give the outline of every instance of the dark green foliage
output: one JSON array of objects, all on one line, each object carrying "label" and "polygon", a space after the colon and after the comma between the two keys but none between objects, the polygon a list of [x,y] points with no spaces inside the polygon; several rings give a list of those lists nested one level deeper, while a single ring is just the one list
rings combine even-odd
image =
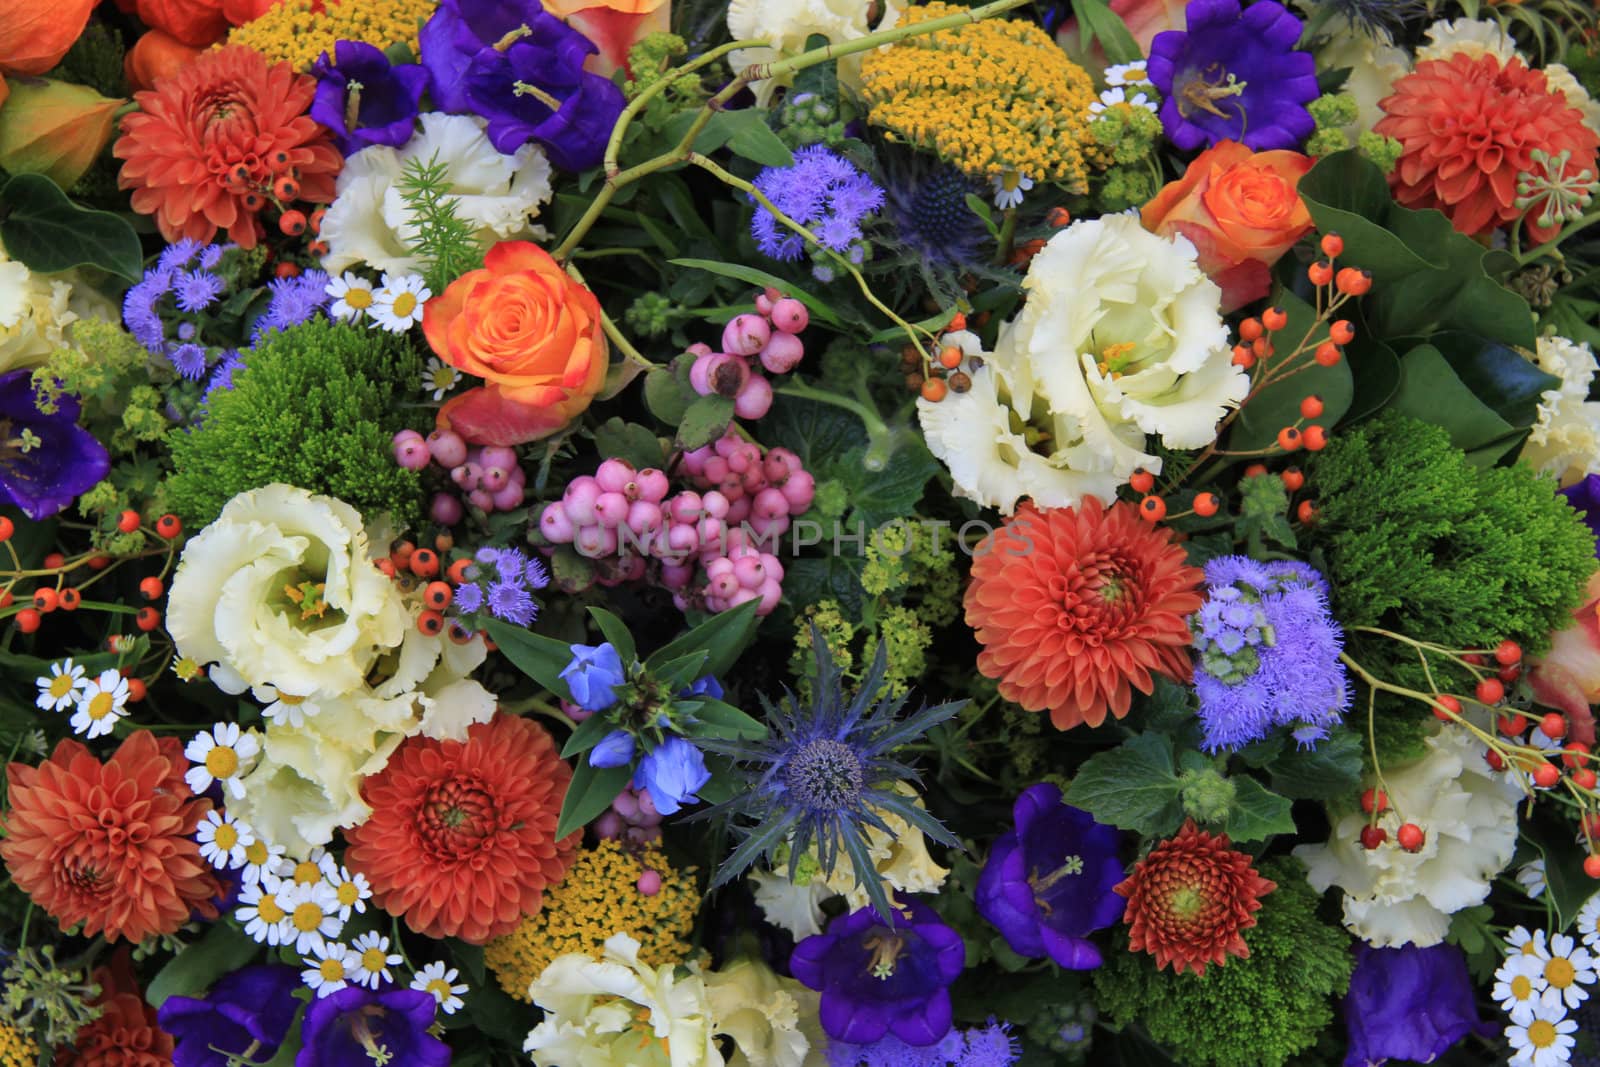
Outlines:
[{"label": "dark green foliage", "polygon": [[54,69],[47,73],[46,77],[88,86],[106,97],[127,97],[129,92],[124,72],[124,46],[121,36],[117,31],[98,21],[91,21]]},{"label": "dark green foliage", "polygon": [[266,337],[245,358],[232,390],[212,395],[204,422],[194,431],[173,437],[174,474],[169,483],[171,505],[192,529],[210,523],[233,495],[279,481],[344,500],[370,519],[387,510],[402,527],[418,521],[422,496],[418,473],[400,468],[393,460],[391,438],[397,430],[425,422],[420,416],[408,417],[399,399],[417,390],[423,360],[404,337],[340,326],[318,319]]},{"label": "dark green foliage", "polygon": [[1119,932],[1104,966],[1093,972],[1096,1002],[1103,1016],[1118,1026],[1138,1022],[1181,1063],[1199,1067],[1278,1067],[1292,1056],[1312,1047],[1334,1018],[1333,1000],[1346,992],[1351,971],[1350,938],[1342,929],[1322,922],[1316,914],[1319,897],[1306,883],[1300,863],[1286,859],[1260,864],[1259,871],[1278,885],[1263,898],[1257,925],[1243,933],[1251,954],[1245,958],[1230,958],[1224,966],[1208,966],[1203,976],[1158,969],[1150,954],[1128,951],[1125,935]]}]

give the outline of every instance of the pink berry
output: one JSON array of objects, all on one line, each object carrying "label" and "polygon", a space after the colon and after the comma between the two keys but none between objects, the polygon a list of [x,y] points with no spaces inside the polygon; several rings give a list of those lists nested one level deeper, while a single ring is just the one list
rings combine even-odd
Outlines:
[{"label": "pink berry", "polygon": [[791,334],[797,334],[806,328],[809,322],[809,312],[804,303],[792,297],[786,297],[773,303],[770,315],[772,323],[778,330]]},{"label": "pink berry", "polygon": [[781,516],[787,517],[789,513],[789,503],[781,490],[769,487],[761,490],[755,495],[752,506],[752,514],[759,518],[771,518]]},{"label": "pink berry", "polygon": [[584,526],[598,521],[595,511],[595,505],[601,491],[595,479],[589,476],[580,476],[569,483],[563,494],[563,504],[574,522]]},{"label": "pink berry", "polygon": [[720,455],[713,455],[706,460],[704,466],[704,477],[714,484],[719,483],[727,478],[730,470],[728,460]]},{"label": "pink berry", "polygon": [[714,353],[697,360],[691,371],[691,385],[702,395],[715,394],[730,397],[736,397],[751,375],[750,366],[743,358],[723,353]]},{"label": "pink berry", "polygon": [[624,819],[631,822],[639,813],[638,801],[636,796],[630,789],[625,789],[612,800],[611,809]]},{"label": "pink berry", "polygon": [[795,334],[778,331],[772,334],[767,343],[760,351],[760,362],[767,371],[774,374],[786,373],[792,370],[804,356],[804,344]]},{"label": "pink berry", "polygon": [[770,409],[773,401],[772,385],[763,377],[752,375],[735,398],[734,410],[738,417],[751,420],[763,418]]},{"label": "pink berry", "polygon": [[404,439],[394,446],[394,456],[398,465],[407,470],[421,470],[429,466],[431,459],[429,450],[420,437]]},{"label": "pink berry", "polygon": [[605,527],[614,528],[626,521],[630,506],[626,497],[619,491],[604,491],[597,497],[594,507],[598,523]]},{"label": "pink berry", "polygon": [[563,700],[558,703],[562,712],[575,723],[580,723],[584,721],[595,713],[570,702]]},{"label": "pink berry", "polygon": [[511,478],[510,471],[505,468],[496,466],[484,467],[480,480],[480,488],[493,493],[504,489],[510,482]]},{"label": "pink berry", "polygon": [[413,440],[422,440],[422,436],[417,430],[407,428],[396,432],[392,438],[392,445],[397,448],[405,442]]},{"label": "pink berry", "polygon": [[708,578],[714,578],[726,574],[732,575],[733,571],[733,561],[725,556],[719,556],[704,563]]},{"label": "pink berry", "polygon": [[442,467],[451,468],[461,466],[467,460],[467,444],[459,434],[451,430],[438,429],[427,436],[427,447],[434,460]]},{"label": "pink berry", "polygon": [[609,556],[615,553],[617,545],[617,536],[614,529],[596,525],[583,527],[578,530],[573,542],[580,555],[593,559]]},{"label": "pink berry", "polygon": [[736,607],[756,599],[762,594],[757,590],[746,588],[741,588],[726,600],[729,608]]},{"label": "pink berry", "polygon": [[561,503],[554,502],[546,506],[539,519],[540,532],[546,540],[554,544],[563,544],[572,542],[576,533],[576,527]]},{"label": "pink berry", "polygon": [[726,459],[735,453],[742,443],[742,439],[735,433],[726,430],[723,436],[714,441],[712,446],[716,454]]},{"label": "pink berry", "polygon": [[789,449],[775,448],[769,451],[763,461],[763,471],[770,483],[781,486],[794,471],[802,469],[798,458]]},{"label": "pink berry", "polygon": [[623,835],[624,841],[632,848],[642,848],[658,843],[661,837],[661,832],[658,827],[633,826],[626,829]]},{"label": "pink berry", "polygon": [[451,469],[450,476],[453,482],[460,488],[467,491],[476,490],[483,470],[476,463],[465,462]]},{"label": "pink berry", "polygon": [[663,586],[672,591],[678,591],[687,587],[693,578],[695,569],[692,563],[679,564],[671,563],[663,563],[660,573]]},{"label": "pink berry", "polygon": [[[752,459],[750,452],[743,449],[735,448],[730,450],[726,458],[728,470],[732,473],[743,475],[751,469]],[[756,450],[754,461],[759,468],[760,457],[759,450]]]},{"label": "pink berry", "polygon": [[738,498],[731,501],[725,521],[729,526],[735,526],[747,520],[750,513],[750,498],[744,495],[737,485],[730,487],[724,486],[723,490],[725,494],[738,493]]},{"label": "pink berry", "polygon": [[770,317],[775,302],[764,293],[760,293],[755,297],[754,303],[759,314]]},{"label": "pink berry", "polygon": [[766,579],[766,570],[759,557],[747,557],[736,560],[734,567],[734,575],[741,586],[750,589],[759,589]]},{"label": "pink berry", "polygon": [[703,512],[700,495],[692,491],[683,491],[674,496],[667,504],[667,512],[675,522],[692,523],[698,521]]},{"label": "pink berry", "polygon": [[636,500],[629,507],[625,520],[628,528],[641,537],[651,534],[661,528],[663,520],[662,512],[658,505],[642,500]]},{"label": "pink berry", "polygon": [[620,459],[613,458],[602,461],[594,476],[602,491],[609,492],[622,493],[629,482],[633,480],[637,472],[632,465]]},{"label": "pink berry", "polygon": [[504,511],[509,511],[521,506],[525,498],[525,486],[522,482],[511,481],[503,488],[492,495],[495,510]]},{"label": "pink berry", "polygon": [[735,317],[725,326],[722,337],[722,350],[729,354],[748,357],[756,355],[768,341],[772,327],[762,315],[750,313],[745,313]]},{"label": "pink berry", "polygon": [[464,510],[460,501],[456,496],[442,491],[434,495],[430,504],[430,517],[434,522],[447,526],[452,526],[461,521],[464,514]]},{"label": "pink berry", "polygon": [[629,556],[623,562],[619,570],[621,578],[626,581],[638,581],[644,578],[647,567],[646,560],[640,556]]},{"label": "pink berry", "polygon": [[781,582],[785,575],[785,570],[780,560],[774,555],[763,553],[762,560],[769,580]]},{"label": "pink berry", "polygon": [[815,496],[815,478],[808,472],[801,470],[792,474],[783,484],[780,491],[789,503],[791,515],[800,515],[810,508]]},{"label": "pink berry", "polygon": [[667,539],[667,546],[671,556],[682,556],[696,551],[699,546],[699,539],[695,525],[674,524],[666,531]]},{"label": "pink berry", "polygon": [[638,472],[636,480],[639,486],[640,495],[641,499],[654,504],[659,504],[665,499],[670,491],[670,483],[664,472],[654,468],[647,468]]},{"label": "pink berry", "polygon": [[467,495],[468,502],[473,506],[486,513],[492,513],[495,509],[492,492],[480,486],[470,491]]},{"label": "pink berry", "polygon": [[637,879],[636,886],[639,892],[646,897],[652,897],[658,894],[662,887],[662,877],[656,870],[646,870]]},{"label": "pink berry", "polygon": [[515,450],[509,447],[501,446],[485,446],[482,451],[480,462],[487,467],[491,466],[504,468],[509,470],[518,466],[518,460]]},{"label": "pink berry", "polygon": [[720,546],[725,530],[725,525],[722,519],[707,515],[696,524],[696,533],[702,549],[716,548]]},{"label": "pink berry", "polygon": [[719,492],[714,490],[702,495],[702,505],[707,516],[720,519],[725,518],[729,509],[729,500]]},{"label": "pink berry", "polygon": [[790,518],[786,511],[784,514],[775,516],[763,516],[757,515],[749,520],[749,525],[763,543],[772,543],[790,528]]},{"label": "pink berry", "polygon": [[698,356],[710,354],[713,351],[709,345],[701,342],[697,342],[688,346],[686,350],[687,354]]},{"label": "pink berry", "polygon": [[684,466],[690,475],[698,478],[703,476],[704,464],[714,453],[710,445],[686,452],[682,456]]},{"label": "pink berry", "polygon": [[769,614],[777,607],[782,595],[782,589],[779,583],[769,579],[760,588],[761,603],[757,609],[757,614],[763,616]]},{"label": "pink berry", "polygon": [[653,826],[659,824],[661,817],[650,795],[647,790],[637,790],[636,795],[639,809],[638,824],[645,826]]},{"label": "pink berry", "polygon": [[621,836],[625,828],[624,820],[616,812],[608,810],[600,815],[593,824],[596,834],[603,839],[615,839]]},{"label": "pink berry", "polygon": [[730,598],[741,589],[740,583],[730,571],[709,579],[707,587],[708,595],[714,595],[723,599]]}]

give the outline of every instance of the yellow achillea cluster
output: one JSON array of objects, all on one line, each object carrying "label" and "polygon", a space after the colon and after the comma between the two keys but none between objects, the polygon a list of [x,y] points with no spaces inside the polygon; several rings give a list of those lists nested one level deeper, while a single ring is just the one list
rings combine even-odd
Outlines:
[{"label": "yellow achillea cluster", "polygon": [[39,1061],[40,1053],[36,1042],[29,1036],[8,1023],[0,1023],[0,1067],[34,1067]]},{"label": "yellow achillea cluster", "polygon": [[364,41],[380,48],[403,42],[417,55],[419,26],[431,16],[439,0],[282,0],[260,17],[231,31],[227,43],[249,45],[272,62],[289,61],[296,70],[307,71],[324,51],[332,56],[336,40]]},{"label": "yellow achillea cluster", "polygon": [[[1074,192],[1086,192],[1085,147],[1093,144],[1087,129],[1088,105],[1096,99],[1091,80],[1040,27],[1027,22],[991,19],[910,38],[866,55],[862,64],[863,94],[869,106],[869,122],[886,130],[889,137],[935,153],[972,176],[992,179],[1012,171],[1035,180],[1058,181]],[[914,23],[968,10],[961,6],[937,2],[908,8],[901,23]]]},{"label": "yellow achillea cluster", "polygon": [[[675,872],[662,852],[651,847],[632,853],[615,840],[603,840],[599,845],[580,854],[561,884],[545,892],[543,906],[512,932],[487,944],[483,958],[508,994],[526,1002],[530,984],[557,955],[584,953],[599,961],[607,938],[625,932],[641,940],[640,960],[653,967],[684,961],[692,951],[688,939],[701,901],[691,869]],[[636,884],[647,870],[660,875],[660,890],[651,897],[641,892]]]}]

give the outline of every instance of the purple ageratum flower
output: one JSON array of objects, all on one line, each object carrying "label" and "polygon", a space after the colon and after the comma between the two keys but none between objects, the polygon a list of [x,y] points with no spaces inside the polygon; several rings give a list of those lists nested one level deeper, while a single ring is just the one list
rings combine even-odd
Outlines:
[{"label": "purple ageratum flower", "polygon": [[1009,1023],[991,1018],[984,1027],[952,1031],[933,1045],[917,1046],[908,1044],[891,1033],[875,1042],[861,1045],[830,1040],[826,1052],[830,1067],[1008,1067],[1020,1057],[1021,1050],[1010,1032]]},{"label": "purple ageratum flower", "polygon": [[1313,56],[1294,50],[1303,30],[1302,22],[1275,0],[1259,0],[1241,12],[1239,0],[1191,0],[1186,9],[1186,29],[1162,31],[1152,41],[1148,63],[1149,78],[1166,98],[1159,114],[1168,138],[1184,152],[1230,139],[1256,150],[1297,149],[1316,128],[1306,106],[1319,95]]},{"label": "purple ageratum flower", "polygon": [[831,1039],[856,1044],[871,1044],[890,1034],[912,1046],[930,1046],[942,1040],[951,1030],[952,1012],[949,988],[964,967],[965,949],[961,937],[926,904],[914,899],[899,904],[900,913],[891,927],[871,906],[835,918],[823,934],[808,937],[796,946],[789,962],[793,976],[821,994],[820,1022]]},{"label": "purple ageratum flower", "polygon": [[[1560,491],[1575,510],[1584,513],[1585,522],[1596,537],[1600,540],[1600,474],[1588,474],[1584,479]],[[1597,545],[1597,555],[1600,555],[1600,545]]]},{"label": "purple ageratum flower", "polygon": [[1035,958],[1047,956],[1066,969],[1089,970],[1101,965],[1102,954],[1086,935],[1113,925],[1123,914],[1125,901],[1111,890],[1123,880],[1123,866],[1117,854],[1121,836],[1116,829],[1098,824],[1090,814],[1063,803],[1059,787],[1041,783],[1025,790],[1014,803],[1015,828],[998,838],[976,886],[976,910],[1004,935],[1009,946],[1020,955]]},{"label": "purple ageratum flower", "polygon": [[[798,150],[793,166],[764,169],[753,184],[783,214],[812,230],[824,246],[840,252],[862,237],[862,223],[884,205],[885,192],[845,158],[818,144]],[[804,253],[804,240],[779,222],[772,212],[758,205],[751,222],[751,233],[762,253],[778,260],[798,260]]]},{"label": "purple ageratum flower", "polygon": [[626,681],[626,672],[617,650],[609,642],[596,646],[571,644],[572,659],[559,675],[567,684],[574,703],[588,711],[595,712],[609,708],[617,699],[615,689]]},{"label": "purple ageratum flower", "polygon": [[124,325],[140,344],[153,353],[161,353],[165,338],[165,327],[157,309],[158,302],[172,289],[172,271],[161,271],[159,267],[146,271],[142,280],[131,287],[124,296],[123,311]]},{"label": "purple ageratum flower", "polygon": [[171,996],[159,1007],[158,1025],[177,1040],[173,1058],[174,1067],[226,1067],[249,1048],[252,1061],[263,1062],[272,1058],[288,1033],[301,1002],[293,996],[300,983],[296,968],[270,964],[246,967],[221,977],[204,998]]},{"label": "purple ageratum flower", "polygon": [[304,1044],[295,1059],[295,1067],[351,1067],[378,1062],[415,1067],[448,1067],[451,1061],[451,1048],[426,1032],[435,1020],[436,1002],[431,992],[394,988],[380,993],[353,985],[309,1004],[302,1026]]},{"label": "purple ageratum flower", "polygon": [[486,596],[490,612],[496,617],[524,627],[532,623],[537,615],[537,607],[530,594],[521,583],[521,575],[514,580],[504,580],[491,585]]},{"label": "purple ageratum flower", "polygon": [[0,504],[13,504],[35,521],[54,515],[70,505],[74,499],[104,479],[110,468],[109,456],[96,437],[77,425],[81,405],[75,397],[64,395],[58,399],[53,415],[39,410],[30,370],[19,370],[0,375]]},{"label": "purple ageratum flower", "polygon": [[199,270],[178,273],[172,282],[178,308],[186,313],[195,313],[206,309],[218,298],[224,287],[223,279],[207,271]]},{"label": "purple ageratum flower", "polygon": [[372,145],[403,146],[413,134],[421,97],[428,84],[428,72],[418,64],[392,65],[383,51],[365,42],[340,40],[336,42],[332,60],[325,51],[313,65],[312,72],[319,82],[309,115],[332,131],[338,139],[341,151],[347,156]]},{"label": "purple ageratum flower", "polygon": [[1431,1062],[1462,1038],[1482,1025],[1477,1012],[1474,989],[1460,948],[1445,943],[1429,947],[1376,948],[1363,944],[1357,948],[1356,964],[1343,1005],[1349,1042],[1344,1067],[1368,1067],[1391,1060]]},{"label": "purple ageratum flower", "polygon": [[168,274],[187,266],[203,248],[197,240],[185,237],[169,246],[159,255],[154,273]]},{"label": "purple ageratum flower", "polygon": [[634,780],[636,787],[647,791],[657,811],[663,815],[676,814],[684,804],[699,802],[697,793],[711,778],[700,749],[683,737],[671,736],[646,754],[635,771]]},{"label": "purple ageratum flower", "polygon": [[255,322],[252,332],[252,340],[257,341],[269,331],[287,329],[311,319],[330,303],[332,299],[326,291],[330,276],[320,270],[309,270],[292,277],[273,279],[268,285],[271,298],[267,308]]}]

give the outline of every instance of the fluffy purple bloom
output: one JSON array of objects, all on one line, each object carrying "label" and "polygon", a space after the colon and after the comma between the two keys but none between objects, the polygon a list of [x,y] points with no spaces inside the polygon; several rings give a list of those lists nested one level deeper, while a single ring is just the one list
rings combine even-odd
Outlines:
[{"label": "fluffy purple bloom", "polygon": [[142,280],[131,287],[124,296],[123,311],[124,325],[140,344],[152,352],[160,352],[165,338],[164,324],[157,309],[157,304],[172,288],[172,272],[158,269],[146,270]]},{"label": "fluffy purple bloom", "polygon": [[[1585,521],[1596,537],[1600,540],[1600,475],[1588,474],[1584,479],[1560,491],[1574,509],[1584,513]],[[1600,555],[1600,545],[1597,545],[1597,555]]]},{"label": "fluffy purple bloom", "polygon": [[192,343],[183,343],[172,347],[168,354],[168,358],[177,372],[184,378],[190,380],[197,380],[204,376],[206,371],[206,351],[202,346]]},{"label": "fluffy purple bloom", "polygon": [[528,591],[521,585],[520,574],[516,580],[503,580],[492,585],[488,590],[487,599],[490,612],[496,617],[520,626],[527,626],[533,622],[537,614],[537,607]]},{"label": "fluffy purple bloom", "polygon": [[178,308],[187,313],[194,313],[204,310],[216,301],[225,286],[222,278],[207,271],[199,270],[178,273],[172,282]]},{"label": "fluffy purple bloom", "polygon": [[1215,559],[1206,564],[1207,599],[1192,621],[1198,658],[1193,676],[1204,733],[1204,747],[1209,751],[1238,748],[1283,726],[1291,729],[1296,742],[1310,747],[1326,736],[1329,727],[1340,722],[1350,700],[1348,677],[1339,657],[1343,634],[1330,612],[1326,583],[1316,571],[1297,561],[1262,563],[1239,555]]},{"label": "fluffy purple bloom", "polygon": [[169,275],[173,272],[189,264],[202,247],[195,239],[185,237],[170,245],[159,255],[154,272]]},{"label": "fluffy purple bloom", "polygon": [[560,673],[562,680],[566,682],[574,702],[587,711],[596,712],[610,707],[617,699],[615,689],[626,681],[626,670],[616,649],[608,642],[597,646],[571,645],[572,660]]},{"label": "fluffy purple bloom", "polygon": [[550,583],[550,577],[548,569],[540,559],[530,559],[527,563],[524,570],[524,580],[530,588],[536,590],[545,588]]},{"label": "fluffy purple bloom", "polygon": [[[819,144],[798,150],[793,166],[764,169],[753,183],[780,212],[814,232],[823,245],[834,251],[842,251],[862,237],[862,223],[884,206],[884,191],[845,158]],[[761,251],[772,258],[789,261],[800,259],[805,249],[804,240],[779,222],[772,212],[758,204],[751,223],[751,233]]]},{"label": "fluffy purple bloom", "polygon": [[383,51],[366,42],[337,40],[332,60],[325,51],[311,68],[319,83],[309,115],[332,131],[338,140],[341,152],[347,156],[372,145],[403,146],[412,135],[421,97],[428,84],[428,72],[418,64],[392,65]]},{"label": "fluffy purple bloom", "polygon": [[234,349],[224,352],[221,359],[213,369],[202,397],[202,407],[206,404],[215,392],[232,390],[234,384],[234,374],[243,367],[243,360],[239,352]]},{"label": "fluffy purple bloom", "polygon": [[967,1030],[952,1030],[936,1043],[924,1046],[911,1045],[891,1034],[869,1044],[853,1044],[837,1041],[829,1042],[826,1051],[830,1067],[1007,1067],[1020,1057],[1020,1048],[1010,1033],[1009,1024],[991,1018],[986,1026]]},{"label": "fluffy purple bloom", "polygon": [[1238,0],[1192,0],[1186,7],[1186,30],[1165,30],[1154,37],[1148,62],[1149,78],[1165,99],[1159,114],[1171,142],[1185,152],[1231,139],[1255,150],[1297,149],[1316,128],[1306,105],[1319,95],[1313,56],[1294,50],[1302,33],[1303,23],[1276,0],[1258,0],[1242,11]]},{"label": "fluffy purple bloom", "polygon": [[19,370],[0,375],[0,504],[13,504],[36,522],[62,511],[77,497],[104,479],[111,465],[107,451],[94,436],[77,425],[81,405],[75,397],[64,395],[57,400],[55,413],[49,415],[39,410],[30,370]]},{"label": "fluffy purple bloom", "polygon": [[481,610],[484,602],[484,596],[482,588],[475,583],[467,582],[456,586],[453,602],[458,614],[473,614]]},{"label": "fluffy purple bloom", "polygon": [[235,1056],[254,1046],[251,1057],[256,1063],[271,1060],[290,1029],[300,1003],[293,995],[301,983],[296,968],[270,964],[246,967],[221,977],[204,998],[170,996],[157,1011],[160,1027],[175,1038],[174,1067],[227,1067]]},{"label": "fluffy purple bloom", "polygon": [[579,171],[600,163],[612,128],[626,103],[621,90],[606,78],[583,70],[584,61],[599,49],[585,37],[543,9],[538,0],[444,0],[420,33],[421,61],[431,77],[436,104],[446,112],[479,114],[488,120],[487,135],[498,151],[510,154],[532,139],[543,146],[555,167]]},{"label": "fluffy purple bloom", "polygon": [[1343,1007],[1349,1041],[1344,1067],[1373,1067],[1391,1060],[1431,1062],[1462,1038],[1482,1025],[1476,1007],[1474,990],[1461,949],[1444,943],[1428,947],[1376,948],[1363,944],[1358,947],[1355,966]]},{"label": "fluffy purple bloom", "polygon": [[899,903],[899,912],[892,927],[870,906],[833,919],[824,933],[806,938],[796,946],[790,960],[791,973],[803,984],[821,992],[820,1022],[831,1039],[856,1044],[871,1044],[890,1034],[913,1046],[930,1046],[942,1040],[951,1030],[952,1010],[949,987],[964,969],[965,947],[960,936],[921,900],[911,899]]},{"label": "fluffy purple bloom", "polygon": [[1020,955],[1036,958],[1047,956],[1064,969],[1089,970],[1102,964],[1102,954],[1086,935],[1114,924],[1122,915],[1126,902],[1111,889],[1123,879],[1123,866],[1118,856],[1120,836],[1116,829],[1098,824],[1090,814],[1063,803],[1060,789],[1052,784],[1038,784],[1023,791],[1014,804],[1015,827],[997,840],[975,890],[977,911],[1003,934],[1011,948]]},{"label": "fluffy purple bloom", "polygon": [[271,297],[267,309],[256,321],[252,331],[252,339],[257,341],[270,330],[284,330],[309,320],[329,304],[332,298],[325,291],[330,277],[322,270],[309,270],[293,277],[273,279],[268,286]]},{"label": "fluffy purple bloom", "polygon": [[683,737],[671,736],[651,750],[640,762],[634,777],[636,787],[647,791],[657,811],[664,815],[673,815],[685,804],[698,802],[697,793],[711,778],[700,749]]},{"label": "fluffy purple bloom", "polygon": [[308,1004],[302,1026],[304,1045],[295,1058],[295,1067],[354,1067],[379,1061],[384,1050],[390,1058],[383,1061],[413,1067],[448,1067],[451,1061],[451,1048],[426,1032],[435,1020],[436,1002],[432,994],[418,990],[395,988],[380,992],[353,985]]}]

